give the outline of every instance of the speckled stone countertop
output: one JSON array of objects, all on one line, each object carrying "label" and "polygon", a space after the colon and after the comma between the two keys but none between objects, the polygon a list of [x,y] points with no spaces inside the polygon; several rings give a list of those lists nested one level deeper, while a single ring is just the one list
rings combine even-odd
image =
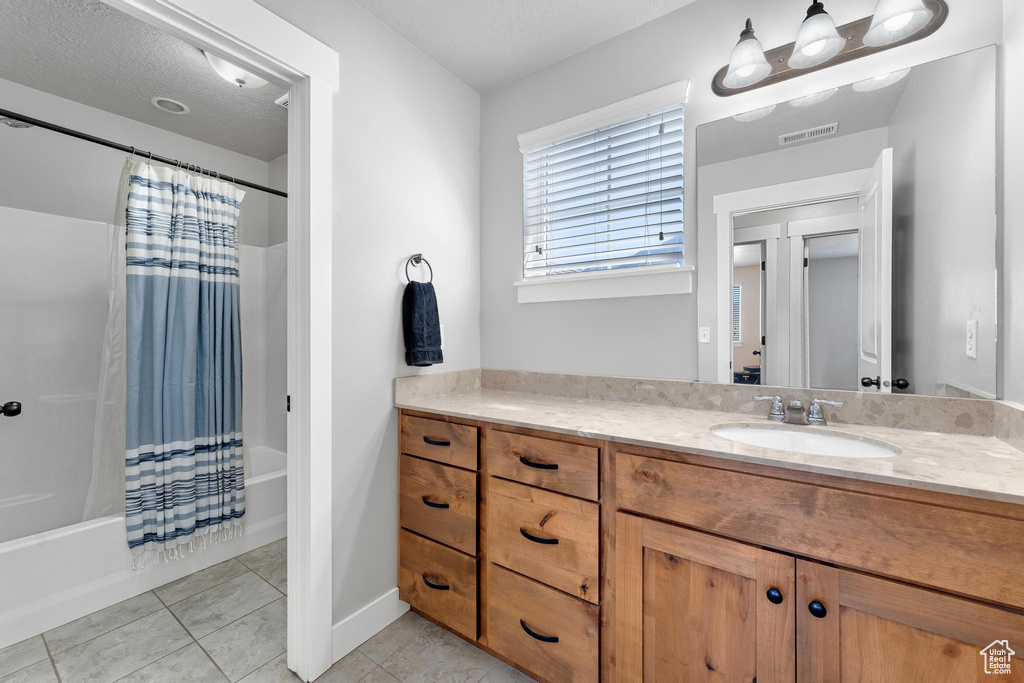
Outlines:
[{"label": "speckled stone countertop", "polygon": [[900,449],[900,453],[886,458],[865,459],[816,456],[781,451],[738,443],[713,434],[710,429],[721,424],[774,424],[761,417],[736,413],[484,389],[470,389],[444,395],[396,401],[399,408],[645,446],[824,474],[1007,502],[1024,504],[1024,454],[993,436],[964,435],[860,425],[839,424],[804,429],[833,431],[858,438],[880,441]]}]

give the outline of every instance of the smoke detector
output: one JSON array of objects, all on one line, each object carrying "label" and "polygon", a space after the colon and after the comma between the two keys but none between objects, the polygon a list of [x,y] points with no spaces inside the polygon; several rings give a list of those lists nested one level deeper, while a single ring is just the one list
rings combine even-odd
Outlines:
[{"label": "smoke detector", "polygon": [[838,131],[838,123],[831,123],[826,125],[782,135],[779,136],[779,145],[784,146],[797,143],[821,138],[833,135]]}]

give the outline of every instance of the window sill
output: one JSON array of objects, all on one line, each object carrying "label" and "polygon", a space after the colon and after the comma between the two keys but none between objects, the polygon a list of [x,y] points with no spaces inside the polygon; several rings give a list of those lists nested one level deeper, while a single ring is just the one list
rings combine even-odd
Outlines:
[{"label": "window sill", "polygon": [[684,294],[692,294],[695,268],[690,266],[666,265],[601,272],[564,274],[521,280],[515,283],[519,304],[577,300]]}]

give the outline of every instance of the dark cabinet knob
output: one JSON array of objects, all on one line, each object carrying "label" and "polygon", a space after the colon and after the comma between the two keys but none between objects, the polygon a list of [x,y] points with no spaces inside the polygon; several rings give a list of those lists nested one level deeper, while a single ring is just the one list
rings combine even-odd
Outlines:
[{"label": "dark cabinet knob", "polygon": [[8,417],[15,417],[21,414],[22,410],[22,404],[17,401],[11,401],[3,404],[0,408],[0,415]]},{"label": "dark cabinet knob", "polygon": [[826,607],[818,600],[815,600],[809,603],[808,608],[811,615],[817,618],[825,618],[827,611]]},{"label": "dark cabinet knob", "polygon": [[767,590],[766,595],[767,599],[772,603],[777,605],[782,603],[784,598],[780,590],[776,587],[772,587]]}]

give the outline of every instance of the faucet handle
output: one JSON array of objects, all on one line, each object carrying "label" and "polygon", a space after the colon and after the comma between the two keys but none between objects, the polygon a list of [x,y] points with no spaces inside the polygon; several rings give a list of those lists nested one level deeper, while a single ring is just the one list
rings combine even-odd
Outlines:
[{"label": "faucet handle", "polygon": [[836,401],[821,399],[813,398],[810,403],[813,408],[813,406],[828,405],[834,407],[841,407],[845,404],[840,401]]},{"label": "faucet handle", "polygon": [[826,405],[834,407],[842,407],[844,402],[828,400],[814,398],[810,402],[808,413],[808,420],[810,424],[815,425],[823,426],[827,424],[825,416],[821,406]]},{"label": "faucet handle", "polygon": [[785,417],[785,409],[782,403],[782,398],[779,396],[759,396],[754,398],[755,401],[770,401],[772,402],[770,411],[768,417],[769,420],[778,421],[782,421]]}]

